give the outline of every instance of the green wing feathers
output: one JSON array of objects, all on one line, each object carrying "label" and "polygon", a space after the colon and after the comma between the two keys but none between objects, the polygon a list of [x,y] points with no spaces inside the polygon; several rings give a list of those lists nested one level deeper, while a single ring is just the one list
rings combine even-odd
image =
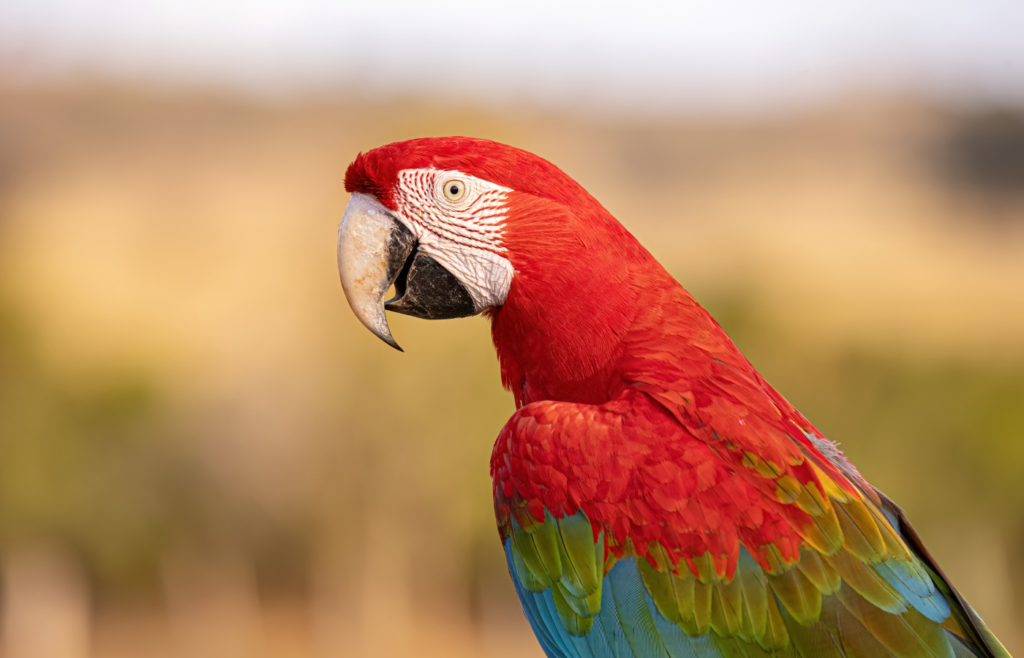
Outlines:
[{"label": "green wing feathers", "polygon": [[[515,513],[505,529],[512,573],[523,593],[548,593],[566,637],[586,641],[605,605],[616,605],[617,597],[608,597],[608,576],[613,569],[635,569],[641,578],[635,580],[650,606],[617,611],[624,628],[631,622],[658,634],[651,614],[660,616],[693,642],[711,641],[716,658],[757,658],[770,655],[797,658],[1010,658],[1008,654],[936,568],[898,508],[885,498],[858,500],[848,496],[829,499],[826,507],[833,512],[838,533],[827,529],[821,533],[838,539],[830,555],[805,542],[795,560],[774,556],[765,561],[755,557],[763,547],[751,551],[740,544],[733,573],[722,575],[710,553],[684,560],[657,542],[641,549],[631,545],[620,551],[608,550],[604,529],[596,529],[582,510],[557,520],[545,509],[543,522]],[[670,638],[661,637],[662,646],[671,647]],[[631,614],[641,614],[643,619],[629,620]]]},{"label": "green wing feathers", "polygon": [[528,524],[525,528],[513,521],[510,539],[513,548],[515,576],[525,590],[536,593],[550,589],[559,618],[569,635],[584,636],[590,629],[594,617],[600,610],[605,569],[605,550],[602,532],[595,538],[590,521],[582,512],[556,520],[547,512],[543,523]]}]

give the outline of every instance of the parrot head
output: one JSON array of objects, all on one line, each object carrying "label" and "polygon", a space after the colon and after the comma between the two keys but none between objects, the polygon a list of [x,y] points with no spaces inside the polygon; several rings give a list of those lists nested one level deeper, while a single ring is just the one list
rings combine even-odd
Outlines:
[{"label": "parrot head", "polygon": [[[389,144],[358,155],[347,171],[344,184],[351,197],[338,230],[338,263],[344,292],[356,317],[380,339],[399,350],[387,324],[385,310],[433,320],[484,314],[490,318],[505,385],[515,392],[525,378],[524,366],[540,363],[545,367],[532,381],[539,386],[546,377],[577,381],[591,377],[609,364],[640,310],[657,302],[640,298],[658,287],[651,277],[677,285],[632,235],[579,184],[548,161],[520,149],[483,139],[449,137],[417,139]],[[384,299],[393,284],[395,296]]]}]

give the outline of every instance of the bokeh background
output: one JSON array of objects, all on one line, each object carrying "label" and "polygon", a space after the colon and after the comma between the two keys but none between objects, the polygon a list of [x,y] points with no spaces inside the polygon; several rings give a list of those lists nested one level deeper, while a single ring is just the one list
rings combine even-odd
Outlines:
[{"label": "bokeh background", "polygon": [[353,320],[334,270],[334,236],[345,202],[343,170],[358,151],[416,136],[457,134],[496,138],[548,157],[589,189],[711,310],[764,375],[846,451],[867,477],[903,505],[940,562],[1012,652],[1024,649],[1024,360],[1024,7],[1000,1],[628,3],[529,1],[503,5],[444,0],[434,2],[1,0],[0,19],[0,652],[4,658],[541,657],[515,601],[493,526],[487,466],[491,445],[514,403],[501,387],[484,319],[430,323],[394,316],[391,325],[406,354],[389,349]]}]

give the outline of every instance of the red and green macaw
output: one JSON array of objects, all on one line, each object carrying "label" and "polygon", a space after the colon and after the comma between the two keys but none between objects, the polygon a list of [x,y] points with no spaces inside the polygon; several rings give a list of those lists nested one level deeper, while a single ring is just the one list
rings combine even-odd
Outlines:
[{"label": "red and green macaw", "polygon": [[[522,150],[478,138],[423,138],[386,145],[358,155],[347,171],[344,185],[352,195],[339,228],[338,256],[342,284],[352,310],[368,329],[395,348],[384,310],[435,320],[481,314],[489,317],[504,386],[513,392],[517,409],[498,436],[491,459],[495,515],[512,580],[536,637],[550,658],[798,658],[1002,658],[1010,655],[945,577],[898,506],[867,482],[831,442],[764,380],[707,312],[595,198],[553,164]],[[393,283],[397,295],[383,299]]]}]

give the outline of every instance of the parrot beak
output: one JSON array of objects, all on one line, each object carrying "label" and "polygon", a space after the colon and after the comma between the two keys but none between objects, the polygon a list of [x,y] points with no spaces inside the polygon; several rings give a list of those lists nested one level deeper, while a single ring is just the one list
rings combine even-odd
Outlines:
[{"label": "parrot beak", "polygon": [[[386,310],[426,319],[447,319],[471,316],[479,312],[469,292],[460,280],[435,259],[423,251],[412,232],[390,211],[368,194],[354,193],[346,208],[339,228],[337,254],[341,283],[350,306],[359,320],[378,337],[394,348],[402,351],[391,335],[385,315]],[[386,302],[382,299],[393,283],[397,296]]]},{"label": "parrot beak", "polygon": [[351,309],[362,324],[387,344],[402,352],[390,332],[384,310],[384,296],[398,277],[416,244],[414,235],[372,196],[357,193],[352,195],[343,215],[338,234],[337,257],[342,286]]}]

